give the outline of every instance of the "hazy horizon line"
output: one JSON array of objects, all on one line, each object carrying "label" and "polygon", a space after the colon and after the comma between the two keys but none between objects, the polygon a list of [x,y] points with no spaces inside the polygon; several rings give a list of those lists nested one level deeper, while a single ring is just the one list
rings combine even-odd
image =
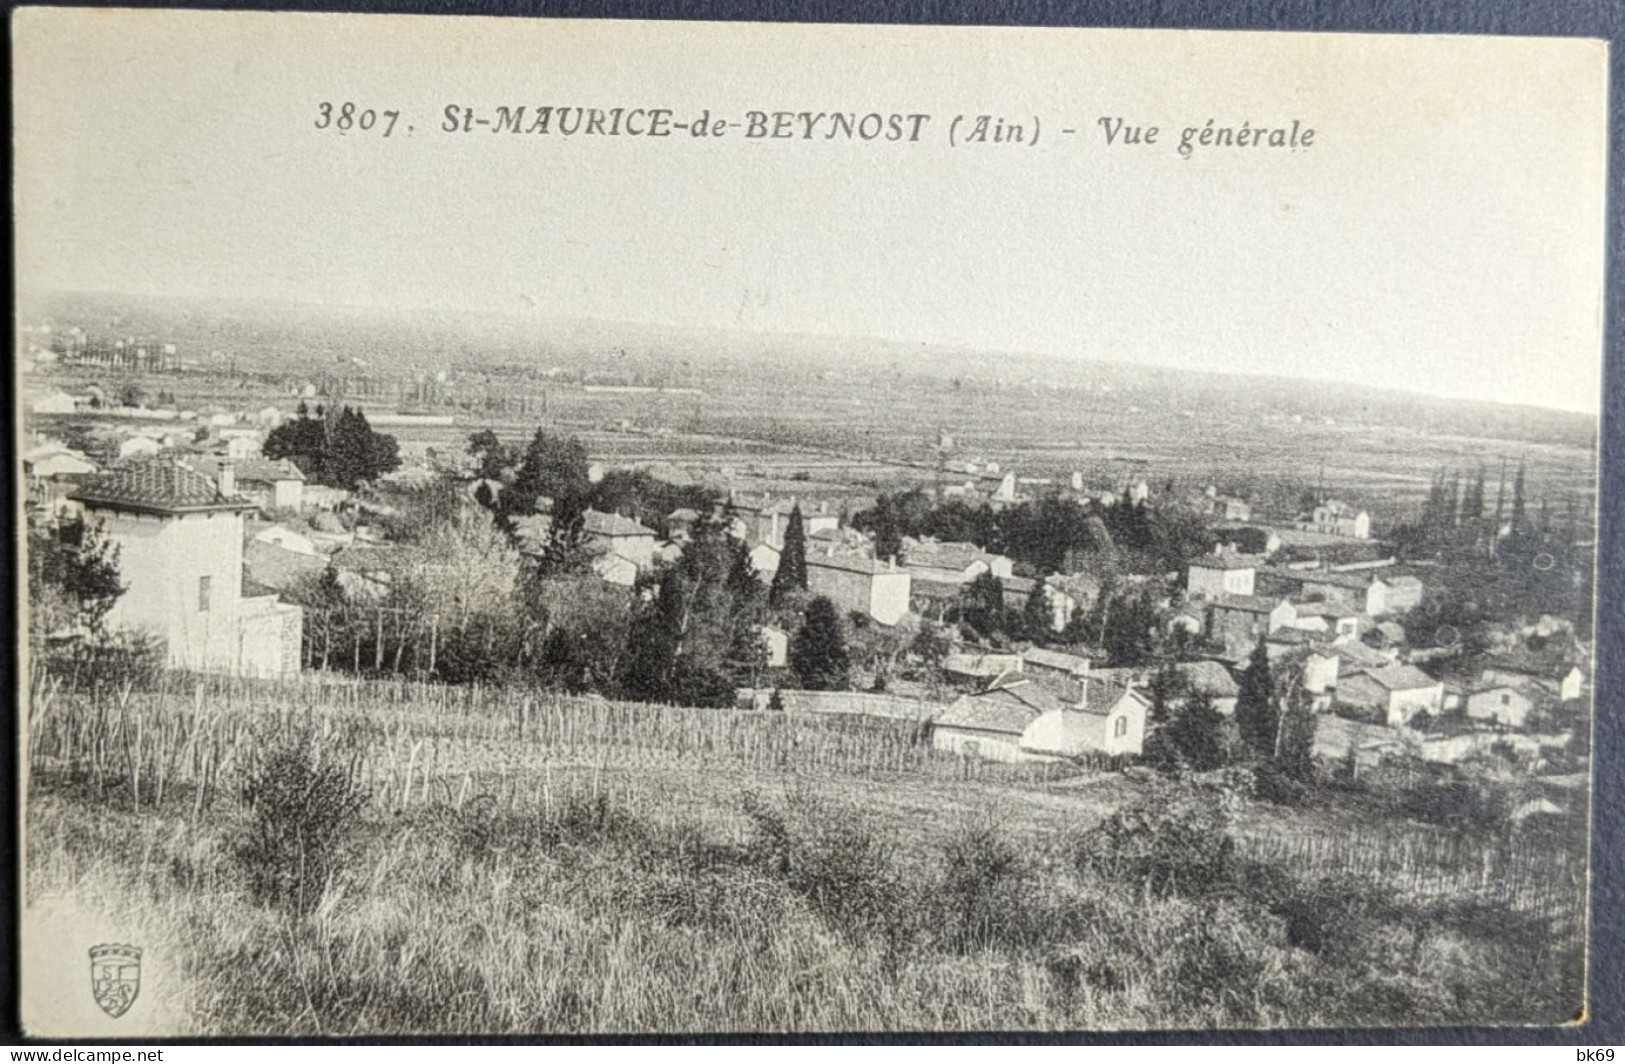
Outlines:
[{"label": "hazy horizon line", "polygon": [[[1391,395],[1585,416],[1597,425],[1599,435],[1607,375],[1606,350],[1601,353],[1600,385],[1594,406],[1586,408],[1449,393],[1433,390],[1380,384],[1311,372],[1284,375],[1218,364],[1197,368],[1152,359],[1081,357],[1028,348],[990,348],[866,334],[812,332],[796,329],[735,329],[632,318],[532,316],[518,310],[489,307],[451,307],[435,304],[395,304],[363,303],[284,296],[265,296],[216,293],[138,292],[105,288],[50,288],[30,294],[28,303],[73,296],[250,304],[264,306],[285,305],[321,311],[341,311],[385,315],[389,314],[428,315],[444,318],[496,319],[527,326],[590,325],[610,330],[617,328],[663,329],[692,334],[708,333],[744,337],[777,337],[932,349],[968,355],[1012,356],[1083,365],[1090,364],[1277,381],[1334,384]],[[19,292],[15,310],[20,319],[25,309],[25,299]]]}]

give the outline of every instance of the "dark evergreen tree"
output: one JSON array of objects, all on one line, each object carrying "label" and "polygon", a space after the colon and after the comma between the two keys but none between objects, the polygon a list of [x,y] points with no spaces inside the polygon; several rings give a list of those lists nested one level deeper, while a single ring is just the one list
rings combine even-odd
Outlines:
[{"label": "dark evergreen tree", "polygon": [[896,559],[900,564],[903,560],[902,529],[894,504],[890,496],[882,494],[877,501],[872,520],[872,529],[875,557],[880,560]]},{"label": "dark evergreen tree", "polygon": [[395,437],[372,430],[362,411],[346,406],[340,409],[318,407],[314,415],[297,417],[284,422],[269,433],[261,451],[270,459],[289,459],[314,483],[351,490],[364,481],[371,481],[401,466]]},{"label": "dark evergreen tree", "polygon": [[1050,602],[1044,577],[1041,575],[1035,579],[1033,588],[1024,605],[1021,620],[1021,625],[1025,638],[1036,643],[1050,642],[1056,634],[1054,626],[1054,610]]},{"label": "dark evergreen tree", "polygon": [[1156,611],[1148,591],[1137,593],[1131,592],[1107,601],[1103,593],[1101,609],[1102,643],[1113,667],[1135,667],[1147,664],[1151,660],[1154,648],[1152,635],[1156,621]]},{"label": "dark evergreen tree", "polygon": [[1525,519],[1525,466],[1521,460],[1514,478],[1511,517],[1511,526],[1514,533],[1523,530]]},{"label": "dark evergreen tree", "polygon": [[1481,464],[1474,477],[1468,481],[1464,489],[1460,517],[1463,522],[1477,521],[1482,518],[1484,510],[1484,470]]},{"label": "dark evergreen tree", "polygon": [[811,690],[846,690],[850,682],[850,661],[841,621],[835,606],[827,597],[817,596],[811,601],[803,624],[792,639],[789,648],[789,662],[803,688]]},{"label": "dark evergreen tree", "polygon": [[1242,740],[1254,756],[1268,758],[1274,755],[1279,721],[1279,713],[1275,703],[1274,684],[1265,641],[1260,638],[1239,680],[1235,719]]},{"label": "dark evergreen tree", "polygon": [[1005,633],[1007,629],[1003,582],[989,571],[976,576],[962,591],[959,612],[960,621],[975,632],[978,637],[988,638]]},{"label": "dark evergreen tree", "polygon": [[770,590],[770,605],[778,606],[789,593],[796,590],[805,591],[808,587],[806,560],[806,541],[803,518],[799,505],[792,509],[785,530],[778,568],[774,575]]},{"label": "dark evergreen tree", "polygon": [[554,435],[539,427],[526,448],[511,483],[501,496],[502,512],[511,519],[537,512],[538,503],[543,499],[551,500],[551,513],[555,528],[577,524],[588,507],[592,486],[589,478],[587,453],[578,439]]},{"label": "dark evergreen tree", "polygon": [[653,602],[647,605],[634,620],[628,635],[627,652],[623,660],[621,687],[630,698],[640,701],[665,702],[671,699],[678,648],[680,644],[686,605],[684,582],[667,573]]},{"label": "dark evergreen tree", "polygon": [[476,459],[475,477],[484,480],[500,480],[515,463],[515,456],[512,449],[501,441],[492,430],[487,428],[471,434],[468,439],[467,452]]},{"label": "dark evergreen tree", "polygon": [[1280,723],[1280,743],[1274,762],[1284,775],[1301,783],[1311,783],[1314,777],[1313,749],[1316,726],[1307,691],[1299,685],[1290,695]]},{"label": "dark evergreen tree", "polygon": [[1211,696],[1205,693],[1197,693],[1186,700],[1170,724],[1165,726],[1167,745],[1179,763],[1197,772],[1205,772],[1223,767],[1226,762],[1224,734],[1224,719],[1214,705]]}]

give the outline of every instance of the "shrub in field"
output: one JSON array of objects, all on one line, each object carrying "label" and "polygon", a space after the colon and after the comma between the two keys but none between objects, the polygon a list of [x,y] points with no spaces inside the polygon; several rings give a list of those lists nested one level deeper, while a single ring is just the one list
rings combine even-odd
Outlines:
[{"label": "shrub in field", "polygon": [[1372,944],[1383,925],[1399,921],[1401,913],[1390,892],[1368,877],[1345,873],[1335,873],[1313,881],[1301,883],[1276,905],[1276,912],[1285,919],[1287,939],[1292,945],[1334,960],[1347,961],[1362,957]]},{"label": "shrub in field", "polygon": [[804,792],[791,796],[781,807],[770,806],[754,795],[746,795],[745,812],[752,824],[752,833],[746,845],[747,861],[768,875],[784,882],[833,928],[855,941],[877,933],[896,948],[913,935],[915,905],[905,888],[901,871],[891,859],[892,842],[875,834],[853,809],[838,806]]},{"label": "shrub in field", "polygon": [[343,866],[365,799],[349,767],[324,756],[310,740],[296,740],[273,748],[247,776],[242,792],[249,819],[234,853],[254,896],[264,903],[304,914],[314,908],[331,879]]},{"label": "shrub in field", "polygon": [[933,893],[935,924],[951,949],[966,952],[993,943],[1022,944],[1044,931],[1041,919],[1031,918],[1031,873],[1026,861],[998,824],[989,818],[983,818],[965,826],[946,841],[943,850],[942,880]]},{"label": "shrub in field", "polygon": [[643,837],[643,824],[632,812],[605,791],[589,792],[570,792],[543,820],[542,835],[547,842],[580,844],[592,842],[637,841]]},{"label": "shrub in field", "polygon": [[1234,867],[1234,842],[1229,831],[1236,795],[1221,785],[1182,780],[1154,784],[1141,799],[1118,810],[1077,842],[1076,858],[1079,869],[1113,882],[1141,884],[1155,894],[1202,894],[1227,886]]}]

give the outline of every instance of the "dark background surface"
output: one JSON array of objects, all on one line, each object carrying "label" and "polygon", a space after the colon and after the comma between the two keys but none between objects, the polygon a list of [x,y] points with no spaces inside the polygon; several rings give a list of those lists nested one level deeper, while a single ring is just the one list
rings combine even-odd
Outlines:
[{"label": "dark background surface", "polygon": [[[1128,27],[1595,37],[1611,41],[1608,241],[1607,358],[1603,384],[1596,687],[1595,778],[1589,1016],[1585,1025],[1555,1029],[1434,1028],[1430,1029],[1026,1036],[922,1037],[671,1038],[658,1041],[936,1042],[1122,1044],[1470,1044],[1625,1045],[1625,723],[1620,712],[1625,699],[1625,524],[1621,518],[1625,487],[1625,354],[1621,350],[1621,287],[1614,280],[1622,245],[1620,185],[1625,128],[1618,95],[1625,76],[1625,0],[1153,0],[907,0],[774,0],[758,4],[735,0],[500,0],[483,4],[462,0],[301,0],[247,3],[126,0],[119,6],[548,17],[586,17],[928,24]],[[16,920],[14,903],[3,929],[0,989],[7,1032],[16,1033]],[[8,868],[16,855],[15,789],[7,787],[2,832]],[[16,749],[15,714],[3,713],[0,740],[9,757]],[[3,568],[13,573],[15,543],[8,536]],[[16,883],[6,875],[0,889],[16,900]],[[619,1038],[569,1041],[655,1041]],[[15,660],[0,663],[14,676]]]}]

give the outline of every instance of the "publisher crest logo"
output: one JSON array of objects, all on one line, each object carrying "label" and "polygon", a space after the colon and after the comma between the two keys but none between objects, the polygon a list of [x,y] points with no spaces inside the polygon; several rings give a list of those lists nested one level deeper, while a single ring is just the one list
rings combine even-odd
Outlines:
[{"label": "publisher crest logo", "polygon": [[128,1011],[139,994],[141,949],[132,945],[118,944],[99,944],[89,950],[91,965],[92,991],[99,1006],[111,1017],[118,1018]]}]

